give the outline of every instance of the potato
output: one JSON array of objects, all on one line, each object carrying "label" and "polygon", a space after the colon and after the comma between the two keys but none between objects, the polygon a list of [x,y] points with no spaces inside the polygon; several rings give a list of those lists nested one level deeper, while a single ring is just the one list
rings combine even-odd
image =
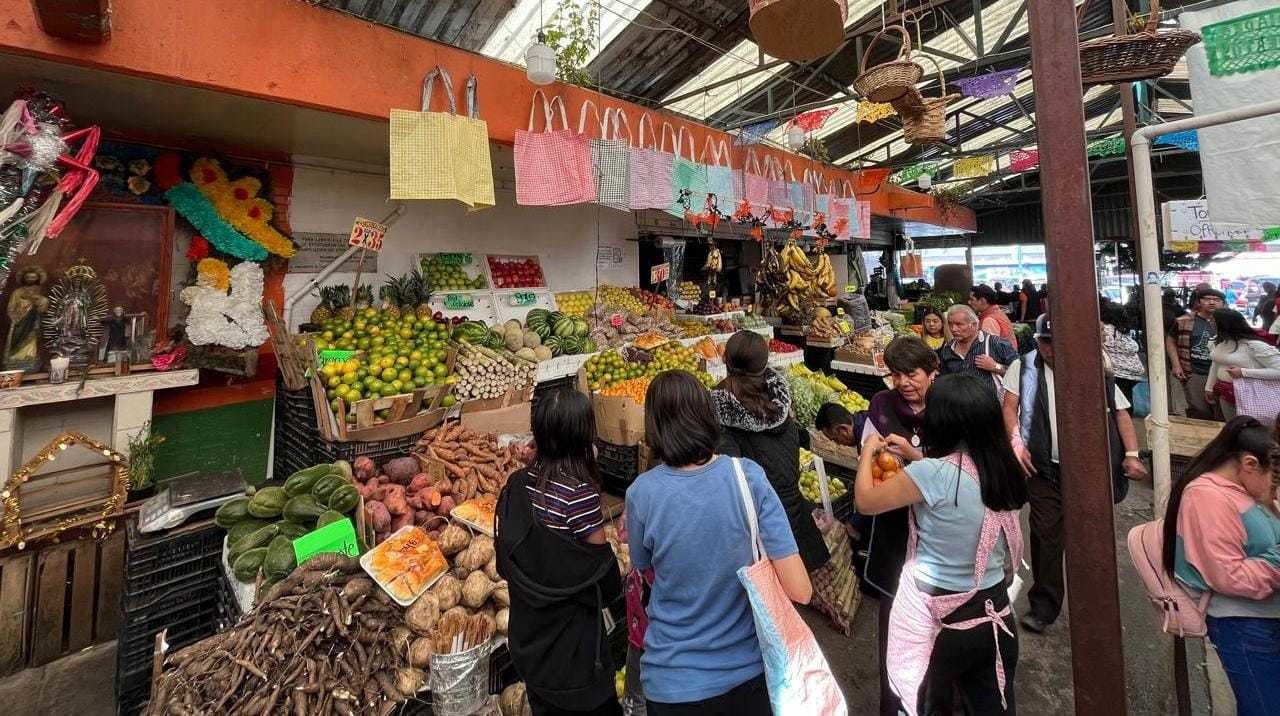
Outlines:
[{"label": "potato", "polygon": [[406,699],[415,696],[421,688],[425,685],[426,679],[426,675],[424,671],[420,669],[411,667],[402,667],[396,670],[396,687]]},{"label": "potato", "polygon": [[495,619],[496,631],[500,634],[506,635],[508,630],[509,620],[509,608],[503,608],[497,612]]},{"label": "potato", "polygon": [[476,609],[483,605],[496,585],[483,572],[475,571],[468,576],[462,587],[462,605]]},{"label": "potato", "polygon": [[458,604],[461,598],[462,582],[452,575],[447,574],[440,577],[428,592],[437,597],[439,607],[443,612],[451,609]]},{"label": "potato", "polygon": [[505,580],[497,583],[492,593],[493,600],[501,607],[510,607],[510,596],[507,582]]},{"label": "potato", "polygon": [[416,633],[422,635],[428,634],[435,626],[440,616],[440,604],[435,594],[425,593],[419,597],[405,610],[404,617],[405,624]]},{"label": "potato", "polygon": [[469,546],[472,540],[470,532],[465,528],[456,524],[450,524],[441,531],[441,535],[438,541],[440,547],[445,556],[450,557],[461,552]]},{"label": "potato", "polygon": [[408,650],[409,661],[412,666],[423,669],[429,668],[430,661],[430,657],[433,652],[432,645],[432,639],[425,636],[415,638],[409,645]]},{"label": "potato", "polygon": [[501,577],[498,572],[496,564],[496,553],[486,564],[484,568],[485,573],[492,581],[501,581]]}]

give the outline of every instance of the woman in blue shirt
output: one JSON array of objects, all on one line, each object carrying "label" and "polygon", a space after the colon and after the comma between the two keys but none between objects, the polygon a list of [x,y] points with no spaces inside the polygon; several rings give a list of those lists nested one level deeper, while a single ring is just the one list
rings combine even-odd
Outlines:
[{"label": "woman in blue shirt", "polygon": [[[682,714],[750,716],[771,714],[762,658],[746,593],[737,577],[736,570],[753,562],[750,538],[732,458],[715,454],[721,432],[710,393],[694,376],[684,371],[669,371],[657,376],[646,393],[645,439],[660,465],[638,477],[626,493],[626,509],[631,559],[634,569],[655,571],[640,675],[651,716]],[[793,601],[807,604],[813,591],[782,505],[761,468],[751,460],[741,461],[757,511],[760,535],[784,590]]]}]

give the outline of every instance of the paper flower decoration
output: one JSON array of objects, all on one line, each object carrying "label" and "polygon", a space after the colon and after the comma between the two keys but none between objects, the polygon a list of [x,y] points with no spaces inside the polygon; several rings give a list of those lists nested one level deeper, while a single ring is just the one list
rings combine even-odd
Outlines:
[{"label": "paper flower decoration", "polygon": [[289,259],[296,254],[296,248],[292,242],[270,225],[273,214],[272,204],[258,196],[262,186],[260,181],[253,177],[243,177],[232,182],[215,159],[201,158],[194,163],[190,172],[191,180],[210,201],[222,217],[237,230],[273,254]]},{"label": "paper flower decoration", "polygon": [[980,155],[982,156],[967,157],[956,160],[953,166],[953,178],[958,179],[986,177],[992,173],[995,162],[995,157],[991,155]]},{"label": "paper flower decoration", "polygon": [[230,271],[226,263],[218,259],[212,258],[205,258],[197,264],[197,285],[216,289],[225,292],[230,287]]},{"label": "paper flower decoration", "polygon": [[191,262],[197,262],[209,256],[210,248],[209,242],[201,236],[196,235],[192,240],[186,254],[187,260]]},{"label": "paper flower decoration", "polygon": [[186,335],[193,345],[216,345],[234,349],[241,349],[259,346],[267,340],[268,335],[261,308],[264,280],[261,266],[252,262],[242,262],[229,270],[229,291],[205,285],[203,273],[197,285],[186,287],[180,294],[180,299],[191,307],[187,320]]},{"label": "paper flower decoration", "polygon": [[1034,168],[1038,166],[1039,160],[1038,149],[1030,149],[1026,150],[1014,150],[1010,152],[1010,170],[1017,172],[1026,171]]},{"label": "paper flower decoration", "polygon": [[855,122],[860,123],[873,123],[896,114],[896,110],[889,104],[864,101],[858,103],[855,112]]},{"label": "paper flower decoration", "polygon": [[967,97],[980,98],[988,98],[1010,94],[1014,92],[1021,68],[997,71],[973,77],[965,77],[952,79],[950,83],[960,88],[962,94]]},{"label": "paper flower decoration", "polygon": [[[170,187],[163,196],[172,207],[186,219],[215,247],[221,252],[237,258],[253,261],[264,261],[268,254],[265,248],[247,238],[236,230],[220,216],[211,202],[196,186],[188,182],[182,182]],[[156,164],[159,173],[160,164]]]}]

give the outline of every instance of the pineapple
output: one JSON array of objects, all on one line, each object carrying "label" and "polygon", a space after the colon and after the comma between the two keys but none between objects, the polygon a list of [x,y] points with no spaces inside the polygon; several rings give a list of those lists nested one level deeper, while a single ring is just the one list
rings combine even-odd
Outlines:
[{"label": "pineapple", "polygon": [[403,299],[403,294],[405,287],[405,281],[404,277],[389,276],[387,282],[379,289],[380,309],[384,315],[396,319],[400,318]]},{"label": "pineapple", "polygon": [[372,307],[374,300],[372,287],[368,285],[359,286],[354,297],[354,308],[357,310],[363,310]]},{"label": "pineapple", "polygon": [[332,287],[333,299],[331,305],[335,309],[335,314],[341,319],[345,321],[350,321],[354,319],[355,311],[351,304],[352,303],[351,290],[349,286],[343,285]]},{"label": "pineapple", "polygon": [[408,289],[407,294],[402,297],[402,307],[406,310],[413,310],[418,319],[424,320],[429,318],[434,314],[429,305],[431,290],[425,278],[419,270],[413,269],[405,278]]},{"label": "pineapple", "polygon": [[333,292],[332,287],[321,287],[319,290],[320,301],[316,308],[312,311],[309,317],[309,323],[322,324],[330,320],[333,314]]}]

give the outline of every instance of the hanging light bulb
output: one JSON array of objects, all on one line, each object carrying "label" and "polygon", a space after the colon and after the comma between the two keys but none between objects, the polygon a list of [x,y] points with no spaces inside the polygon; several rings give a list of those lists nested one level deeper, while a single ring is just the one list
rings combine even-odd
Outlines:
[{"label": "hanging light bulb", "polygon": [[806,138],[804,129],[798,125],[793,123],[789,125],[787,132],[787,144],[790,149],[796,151],[800,150],[804,146]]},{"label": "hanging light bulb", "polygon": [[545,34],[540,30],[537,35],[537,40],[526,49],[525,58],[528,80],[535,85],[548,85],[555,81],[556,75],[556,58],[553,49],[545,43]]}]

